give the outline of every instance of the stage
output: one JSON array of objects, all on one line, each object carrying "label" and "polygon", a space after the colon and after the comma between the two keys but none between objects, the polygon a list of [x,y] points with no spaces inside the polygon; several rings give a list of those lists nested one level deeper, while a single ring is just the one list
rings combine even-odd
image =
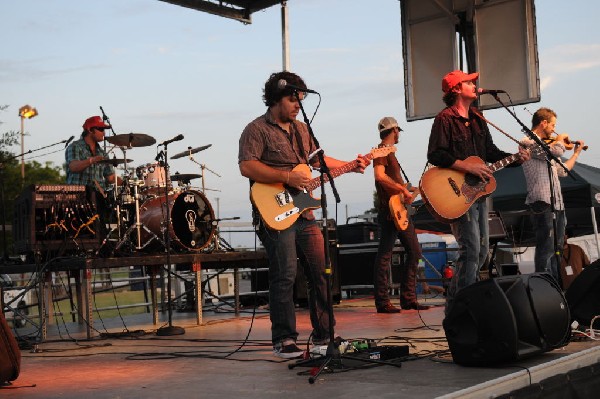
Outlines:
[{"label": "stage", "polygon": [[[36,399],[61,398],[231,398],[438,398],[479,398],[494,397],[552,376],[556,379],[571,369],[584,367],[599,362],[600,350],[594,341],[589,339],[570,342],[567,346],[513,363],[490,367],[464,367],[452,363],[442,326],[444,297],[421,294],[419,300],[434,307],[425,311],[405,311],[400,314],[376,314],[371,296],[355,296],[350,299],[344,298],[334,308],[337,324],[336,333],[347,340],[372,339],[379,345],[408,345],[409,357],[402,360],[400,368],[386,365],[344,371],[324,372],[314,384],[309,384],[306,367],[287,368],[296,361],[284,361],[271,355],[270,322],[266,308],[242,308],[237,317],[233,308],[226,306],[204,311],[202,324],[198,326],[194,312],[173,312],[172,323],[185,329],[185,335],[165,337],[156,335],[156,329],[167,324],[167,312],[159,312],[159,325],[154,325],[150,314],[110,319],[94,325],[94,338],[87,339],[85,326],[75,323],[49,325],[45,342],[22,350],[21,376],[1,392],[4,398]],[[299,308],[297,312],[300,335],[299,342],[305,342],[310,332],[307,310]],[[347,366],[353,363],[343,359],[343,364]]]}]

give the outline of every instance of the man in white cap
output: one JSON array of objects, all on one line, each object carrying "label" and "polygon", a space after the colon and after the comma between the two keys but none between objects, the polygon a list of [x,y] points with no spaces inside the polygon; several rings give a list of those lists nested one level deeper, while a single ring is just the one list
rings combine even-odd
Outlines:
[{"label": "man in white cap", "polygon": [[[409,215],[405,230],[397,229],[390,211],[389,202],[392,195],[401,194],[406,204],[412,202],[412,193],[408,188],[402,176],[402,170],[394,152],[384,157],[374,159],[373,164],[378,201],[378,220],[380,232],[378,251],[374,264],[374,289],[375,305],[378,313],[399,313],[400,309],[392,304],[389,297],[389,285],[388,280],[392,254],[396,239],[398,237],[408,257],[400,269],[400,305],[402,309],[407,310],[413,309],[420,310],[427,310],[429,306],[418,304],[416,294],[416,275],[421,252],[414,226]],[[402,130],[394,117],[383,117],[378,124],[378,128],[381,140],[380,147],[392,146],[398,143],[399,135]]]}]

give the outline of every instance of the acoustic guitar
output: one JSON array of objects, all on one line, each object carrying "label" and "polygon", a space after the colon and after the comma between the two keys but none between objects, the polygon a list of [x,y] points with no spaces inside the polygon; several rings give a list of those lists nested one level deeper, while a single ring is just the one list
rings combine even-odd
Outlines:
[{"label": "acoustic guitar", "polygon": [[[320,199],[312,197],[311,192],[322,184],[319,177],[310,180],[308,186],[303,190],[299,190],[280,183],[254,183],[251,188],[250,197],[252,202],[256,207],[262,219],[268,228],[275,230],[283,230],[291,226],[297,219],[303,211],[320,208]],[[365,157],[368,160],[385,156],[397,150],[394,146],[373,148]],[[358,166],[358,161],[354,160],[330,171],[332,177],[335,178],[352,170]],[[310,177],[311,173],[310,167],[305,164],[299,164],[292,171],[297,172],[301,172]],[[324,181],[328,181],[327,175]]]},{"label": "acoustic guitar", "polygon": [[[447,168],[433,167],[425,172],[421,178],[419,188],[423,199],[429,210],[436,219],[441,222],[449,223],[465,214],[475,201],[494,192],[496,188],[496,181],[493,176],[488,180],[483,180],[472,174],[462,172]],[[518,152],[488,166],[493,173],[518,160],[520,157]],[[470,156],[463,161],[475,164],[485,164],[483,160],[476,156]]]}]

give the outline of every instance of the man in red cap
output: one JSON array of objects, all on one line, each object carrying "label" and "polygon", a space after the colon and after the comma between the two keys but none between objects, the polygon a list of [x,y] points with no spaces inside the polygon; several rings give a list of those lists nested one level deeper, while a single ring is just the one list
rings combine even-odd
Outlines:
[{"label": "man in red cap", "polygon": [[99,217],[96,225],[97,237],[101,242],[107,232],[106,228],[110,220],[112,210],[107,200],[106,190],[108,185],[115,182],[114,167],[109,164],[99,162],[107,158],[106,154],[99,144],[105,137],[104,130],[111,127],[105,123],[100,116],[92,116],[84,122],[81,138],[72,142],[67,148],[65,154],[67,169],[67,184],[80,185],[86,186],[86,197],[90,204],[94,204]]},{"label": "man in red cap", "polygon": [[[442,81],[443,100],[446,106],[435,118],[430,135],[427,157],[430,164],[444,168],[450,168],[463,173],[471,174],[481,179],[488,179],[493,175],[487,164],[492,163],[512,155],[501,150],[494,144],[486,122],[480,117],[480,113],[471,105],[477,98],[477,90],[475,82],[480,73],[467,74],[457,69],[445,75]],[[447,314],[458,291],[478,281],[478,273],[488,256],[489,244],[488,208],[484,196],[473,203],[465,214],[449,223],[459,247],[459,256],[456,262],[456,271],[448,287],[446,309]],[[519,146],[520,164],[530,158],[530,152]],[[477,156],[486,163],[474,163],[463,161],[469,156]]]},{"label": "man in red cap", "polygon": [[85,121],[80,139],[73,142],[68,146],[65,153],[67,168],[67,184],[84,185],[96,190],[99,186],[105,191],[108,184],[114,183],[115,179],[114,171],[111,165],[97,163],[107,158],[106,154],[98,143],[103,141],[105,137],[104,130],[111,127],[105,123],[100,116],[92,116]]}]

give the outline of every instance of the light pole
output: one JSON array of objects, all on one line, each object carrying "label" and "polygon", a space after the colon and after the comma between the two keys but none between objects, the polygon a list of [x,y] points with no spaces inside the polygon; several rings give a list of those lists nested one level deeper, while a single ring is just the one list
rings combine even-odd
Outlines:
[{"label": "light pole", "polygon": [[24,154],[24,119],[30,119],[38,115],[37,109],[28,105],[23,105],[19,110],[19,115],[21,119],[21,166],[22,184],[24,184],[25,175]]}]

